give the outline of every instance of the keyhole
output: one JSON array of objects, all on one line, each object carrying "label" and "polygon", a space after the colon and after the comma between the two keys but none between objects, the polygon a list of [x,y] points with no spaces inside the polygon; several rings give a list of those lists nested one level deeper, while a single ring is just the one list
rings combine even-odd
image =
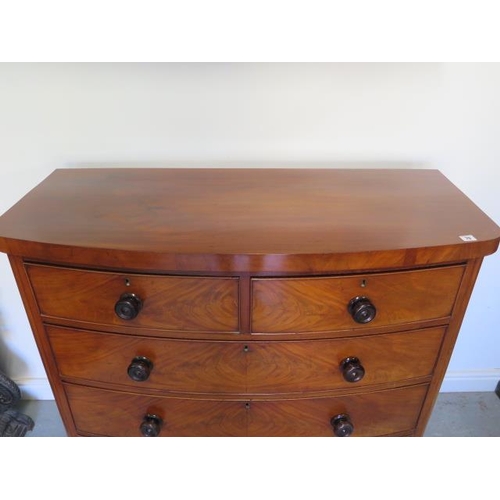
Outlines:
[{"label": "keyhole", "polygon": [[130,285],[130,281],[129,279],[125,279],[125,286],[129,287]]},{"label": "keyhole", "polygon": [[249,352],[249,346],[247,345],[245,345],[243,349],[244,352]]},{"label": "keyhole", "polygon": [[246,403],[245,404],[245,409],[248,410],[250,409],[250,403],[248,402]]},{"label": "keyhole", "polygon": [[367,286],[366,278],[365,280],[364,278],[361,282],[360,286],[364,288],[365,287]]}]

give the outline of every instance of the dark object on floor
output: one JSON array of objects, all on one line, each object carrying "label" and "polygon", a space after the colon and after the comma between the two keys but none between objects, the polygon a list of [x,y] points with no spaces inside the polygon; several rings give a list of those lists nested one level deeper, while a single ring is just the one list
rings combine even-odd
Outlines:
[{"label": "dark object on floor", "polygon": [[18,387],[13,381],[0,371],[0,413],[5,411],[10,408],[14,405],[19,401],[21,396],[20,391]]},{"label": "dark object on floor", "polygon": [[30,417],[15,410],[10,409],[0,414],[0,437],[21,437],[25,436],[27,432],[33,430],[34,426],[34,422]]},{"label": "dark object on floor", "polygon": [[34,422],[30,417],[19,412],[11,408],[21,399],[21,394],[17,385],[8,377],[4,373],[0,372],[0,437],[20,437],[25,436],[27,432],[33,430],[34,426]]},{"label": "dark object on floor", "polygon": [[496,388],[495,392],[498,397],[500,398],[500,381],[499,381]]}]

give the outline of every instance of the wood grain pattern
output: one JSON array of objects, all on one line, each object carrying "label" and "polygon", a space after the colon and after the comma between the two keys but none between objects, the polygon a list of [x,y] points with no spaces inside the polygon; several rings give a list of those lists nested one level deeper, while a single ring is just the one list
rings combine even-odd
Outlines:
[{"label": "wood grain pattern", "polygon": [[67,396],[71,406],[78,433],[106,436],[129,437],[141,436],[140,424],[147,413],[159,415],[164,422],[160,436],[190,437],[195,436],[202,437],[245,436],[247,427],[247,412],[245,402],[171,398],[132,394],[125,392],[117,392],[75,385],[65,384]]},{"label": "wood grain pattern", "polygon": [[[145,327],[167,330],[238,332],[238,278],[200,277],[182,277],[110,273],[35,265],[27,265],[27,270],[42,316],[54,318],[68,318],[88,323],[118,325],[125,331]],[[122,320],[114,312],[115,304],[123,293],[136,293],[142,300],[144,305],[138,316],[132,320]]]},{"label": "wood grain pattern", "polygon": [[[57,170],[0,218],[0,251],[44,261],[119,269],[237,272],[322,272],[400,267],[466,260],[494,252],[500,240],[500,229],[439,172],[435,170],[271,169],[63,169]],[[464,242],[458,236],[473,233],[477,241]]]},{"label": "wood grain pattern", "polygon": [[[251,394],[301,393],[311,391],[352,390],[376,384],[395,383],[407,383],[410,379],[431,376],[445,329],[438,328],[364,338],[334,340],[271,342],[228,342],[165,340],[100,333],[47,326],[46,330],[55,356],[61,377],[82,383],[102,382],[119,386],[129,386],[135,390],[157,389],[172,392]],[[341,361],[349,356],[358,356],[366,371],[364,378],[355,384],[345,381],[339,368]],[[146,356],[154,365],[148,380],[136,383],[127,376],[127,369],[134,356]]]},{"label": "wood grain pattern", "polygon": [[[444,332],[443,327],[424,330],[349,339],[306,341],[254,342],[249,344],[247,376],[247,392],[273,394],[291,392],[305,393],[315,391],[324,391],[339,390],[352,391],[377,384],[396,383],[409,383],[413,378],[428,377],[432,375]],[[354,383],[348,382],[343,378],[340,368],[341,361],[351,356],[358,357],[365,370],[365,376],[361,381]]]},{"label": "wood grain pattern", "polygon": [[[464,266],[449,267],[405,272],[360,275],[345,277],[303,278],[265,278],[252,280],[253,299],[252,306],[252,332],[287,332],[293,333],[323,331],[366,329],[397,324],[403,324],[432,318],[447,318],[451,313],[464,270]],[[358,296],[367,296],[377,308],[376,316],[370,323],[364,324],[356,323],[347,311],[347,306],[352,298]]]},{"label": "wood grain pattern", "polygon": [[285,401],[258,401],[252,402],[248,417],[248,436],[317,436],[324,437],[333,436],[330,420],[333,416],[343,413],[348,414],[354,426],[353,436],[381,436],[411,430],[415,427],[419,410],[427,391],[427,386],[414,386],[408,388],[334,398],[300,399]]},{"label": "wood grain pattern", "polygon": [[[45,328],[56,357],[59,370],[62,378],[80,379],[80,383],[97,381],[129,387],[142,391],[151,389],[192,392],[194,393],[229,392],[237,393],[246,391],[246,354],[243,342],[224,342],[154,339],[142,337],[100,333],[49,326]],[[150,376],[145,382],[135,382],[127,376],[127,368],[135,356],[145,356],[154,364]]]},{"label": "wood grain pattern", "polygon": [[428,386],[418,386],[343,397],[268,401],[254,400],[246,401],[186,399],[148,396],[65,384],[66,392],[72,408],[78,433],[118,436],[140,436],[139,427],[144,415],[150,413],[159,415],[165,422],[160,436],[313,436],[334,437],[330,419],[340,413],[348,413],[355,427],[355,436],[377,436],[412,430],[416,423],[419,408],[426,393]]},{"label": "wood grain pattern", "polygon": [[[354,436],[422,435],[443,379],[483,257],[498,250],[500,228],[436,170],[189,169],[61,169],[50,176],[0,218],[0,251],[7,252],[68,435],[139,436],[141,422],[147,413],[159,415],[165,422],[161,436],[333,436],[331,417],[346,412],[354,423]],[[366,296],[377,309],[375,320],[365,324],[356,323],[346,308],[351,298]],[[128,321],[118,318],[114,306],[124,292],[137,294],[144,304],[137,317]],[[128,378],[127,368],[135,356],[146,356],[154,365],[147,381],[139,383]],[[365,370],[365,378],[355,383],[345,381],[339,367],[343,358],[357,356]],[[460,235],[474,235],[470,241],[462,241]]]}]

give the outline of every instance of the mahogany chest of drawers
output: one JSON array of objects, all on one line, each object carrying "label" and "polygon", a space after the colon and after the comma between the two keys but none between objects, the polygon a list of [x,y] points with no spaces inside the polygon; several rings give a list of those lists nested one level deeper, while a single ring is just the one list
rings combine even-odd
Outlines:
[{"label": "mahogany chest of drawers", "polygon": [[191,169],[58,169],[0,218],[0,250],[8,254],[58,407],[69,436],[404,436],[422,435],[435,402],[483,257],[497,251],[500,229],[437,170]]}]

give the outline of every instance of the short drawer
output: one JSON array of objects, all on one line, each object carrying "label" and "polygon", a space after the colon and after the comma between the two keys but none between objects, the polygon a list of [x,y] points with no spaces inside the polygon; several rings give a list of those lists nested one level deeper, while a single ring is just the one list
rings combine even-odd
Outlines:
[{"label": "short drawer", "polygon": [[335,398],[272,400],[249,400],[245,401],[205,399],[187,399],[136,394],[65,384],[65,389],[78,433],[83,434],[110,436],[142,436],[144,430],[163,436],[335,436],[339,431],[339,427],[352,436],[375,436],[408,433],[415,427],[427,389],[424,385]]},{"label": "short drawer", "polygon": [[405,383],[413,379],[423,379],[432,375],[445,328],[438,328],[348,339],[328,340],[248,342],[228,341],[171,340],[136,337],[47,326],[46,330],[55,356],[60,376],[66,380],[111,384],[144,390],[151,389],[173,392],[250,394],[300,393],[317,391],[348,390],[379,384]]},{"label": "short drawer", "polygon": [[[196,277],[126,274],[72,269],[29,264],[26,268],[42,317],[69,319],[83,322],[124,327],[185,331],[202,331],[233,332],[238,330],[238,279],[229,277]],[[128,319],[120,317],[117,310]]]},{"label": "short drawer", "polygon": [[324,332],[338,330],[354,330],[388,326],[449,317],[452,311],[465,267],[461,265],[434,269],[349,276],[306,278],[252,278],[252,308],[251,312],[252,332],[257,333],[293,333]]}]

